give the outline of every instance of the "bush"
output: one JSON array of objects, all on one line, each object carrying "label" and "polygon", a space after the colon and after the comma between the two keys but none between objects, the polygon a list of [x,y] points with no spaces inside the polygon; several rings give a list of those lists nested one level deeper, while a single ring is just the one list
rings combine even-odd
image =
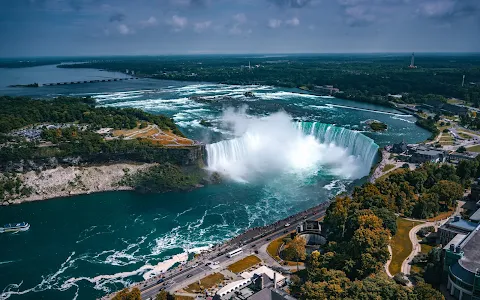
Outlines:
[{"label": "bush", "polygon": [[464,146],[460,146],[457,150],[456,152],[461,153],[463,153],[467,151],[467,150]]},{"label": "bush", "polygon": [[449,129],[445,129],[444,128],[443,133],[449,133]]},{"label": "bush", "polygon": [[399,273],[397,273],[393,278],[396,283],[399,284],[406,286],[408,282],[408,281],[405,277],[405,275],[401,272]]},{"label": "bush", "polygon": [[417,233],[421,238],[425,237],[430,233],[434,231],[436,229],[432,226],[428,226],[430,227],[425,227],[420,229]]}]

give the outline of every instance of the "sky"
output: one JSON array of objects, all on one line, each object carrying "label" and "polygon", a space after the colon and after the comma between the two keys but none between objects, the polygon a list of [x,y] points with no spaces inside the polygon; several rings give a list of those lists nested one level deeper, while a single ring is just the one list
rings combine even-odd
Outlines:
[{"label": "sky", "polygon": [[120,55],[271,53],[364,53],[389,52],[480,52],[480,0],[0,0],[0,57],[41,56]]}]

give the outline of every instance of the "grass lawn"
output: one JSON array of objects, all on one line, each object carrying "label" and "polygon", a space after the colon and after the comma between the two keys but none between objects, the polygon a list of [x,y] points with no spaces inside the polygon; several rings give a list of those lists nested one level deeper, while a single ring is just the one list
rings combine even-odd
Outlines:
[{"label": "grass lawn", "polygon": [[279,249],[283,243],[283,237],[281,237],[277,239],[272,241],[267,247],[267,251],[271,257],[278,261],[280,261],[281,260],[278,254]]},{"label": "grass lawn", "polygon": [[467,151],[474,152],[480,152],[480,145],[477,145],[467,148]]},{"label": "grass lawn", "polygon": [[429,253],[432,248],[433,250],[433,246],[428,244],[421,244],[421,253],[427,254]]},{"label": "grass lawn", "polygon": [[396,166],[392,164],[387,164],[384,166],[382,171],[385,172],[386,172],[394,168]]},{"label": "grass lawn", "polygon": [[239,273],[261,262],[261,261],[258,257],[254,255],[250,255],[228,266],[228,269],[234,273]]},{"label": "grass lawn", "polygon": [[204,289],[207,289],[221,283],[224,279],[224,275],[220,273],[213,273],[204,278],[200,280],[200,286],[198,282],[196,282],[191,284],[184,289],[187,292],[192,293],[199,292],[203,292]]},{"label": "grass lawn", "polygon": [[463,132],[458,132],[458,135],[463,138],[469,140],[467,139],[471,139],[474,138],[470,135]]},{"label": "grass lawn", "polygon": [[403,262],[408,256],[412,250],[412,246],[411,242],[409,238],[409,231],[415,226],[422,223],[420,222],[409,221],[401,218],[397,218],[397,233],[392,239],[390,244],[392,248],[392,260],[389,267],[390,272],[393,276],[401,271],[401,266]]}]

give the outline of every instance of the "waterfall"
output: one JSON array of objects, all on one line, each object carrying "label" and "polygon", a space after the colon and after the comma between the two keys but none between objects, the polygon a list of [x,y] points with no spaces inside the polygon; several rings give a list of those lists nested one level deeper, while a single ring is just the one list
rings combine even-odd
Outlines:
[{"label": "waterfall", "polygon": [[334,144],[345,149],[347,149],[349,154],[357,157],[361,157],[366,167],[370,168],[373,164],[379,147],[374,141],[374,140],[362,134],[361,132],[348,129],[330,124],[326,124],[317,122],[297,122],[297,128],[305,134],[313,136],[322,143]]},{"label": "waterfall", "polygon": [[307,174],[316,174],[320,169],[347,179],[359,178],[368,175],[376,155],[378,147],[373,140],[359,132],[332,125],[315,122],[298,122],[292,124],[291,119],[281,116],[274,116],[269,119],[249,123],[240,137],[206,145],[208,169],[222,173],[240,181],[248,181],[252,174],[268,173],[276,175],[288,172],[310,172]]}]

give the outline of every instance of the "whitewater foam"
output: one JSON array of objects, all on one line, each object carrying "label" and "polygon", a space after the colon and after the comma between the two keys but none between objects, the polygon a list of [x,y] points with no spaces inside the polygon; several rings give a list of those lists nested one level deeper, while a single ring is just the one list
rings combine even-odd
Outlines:
[{"label": "whitewater foam", "polygon": [[243,112],[227,111],[223,117],[223,121],[233,127],[236,138],[207,145],[207,164],[209,170],[219,172],[239,182],[248,182],[259,174],[269,174],[290,172],[305,173],[310,173],[324,166],[333,174],[346,178],[360,178],[368,174],[378,147],[371,139],[358,132],[328,124],[302,122],[292,125],[292,120],[286,113],[280,112],[261,118],[248,116]]}]

